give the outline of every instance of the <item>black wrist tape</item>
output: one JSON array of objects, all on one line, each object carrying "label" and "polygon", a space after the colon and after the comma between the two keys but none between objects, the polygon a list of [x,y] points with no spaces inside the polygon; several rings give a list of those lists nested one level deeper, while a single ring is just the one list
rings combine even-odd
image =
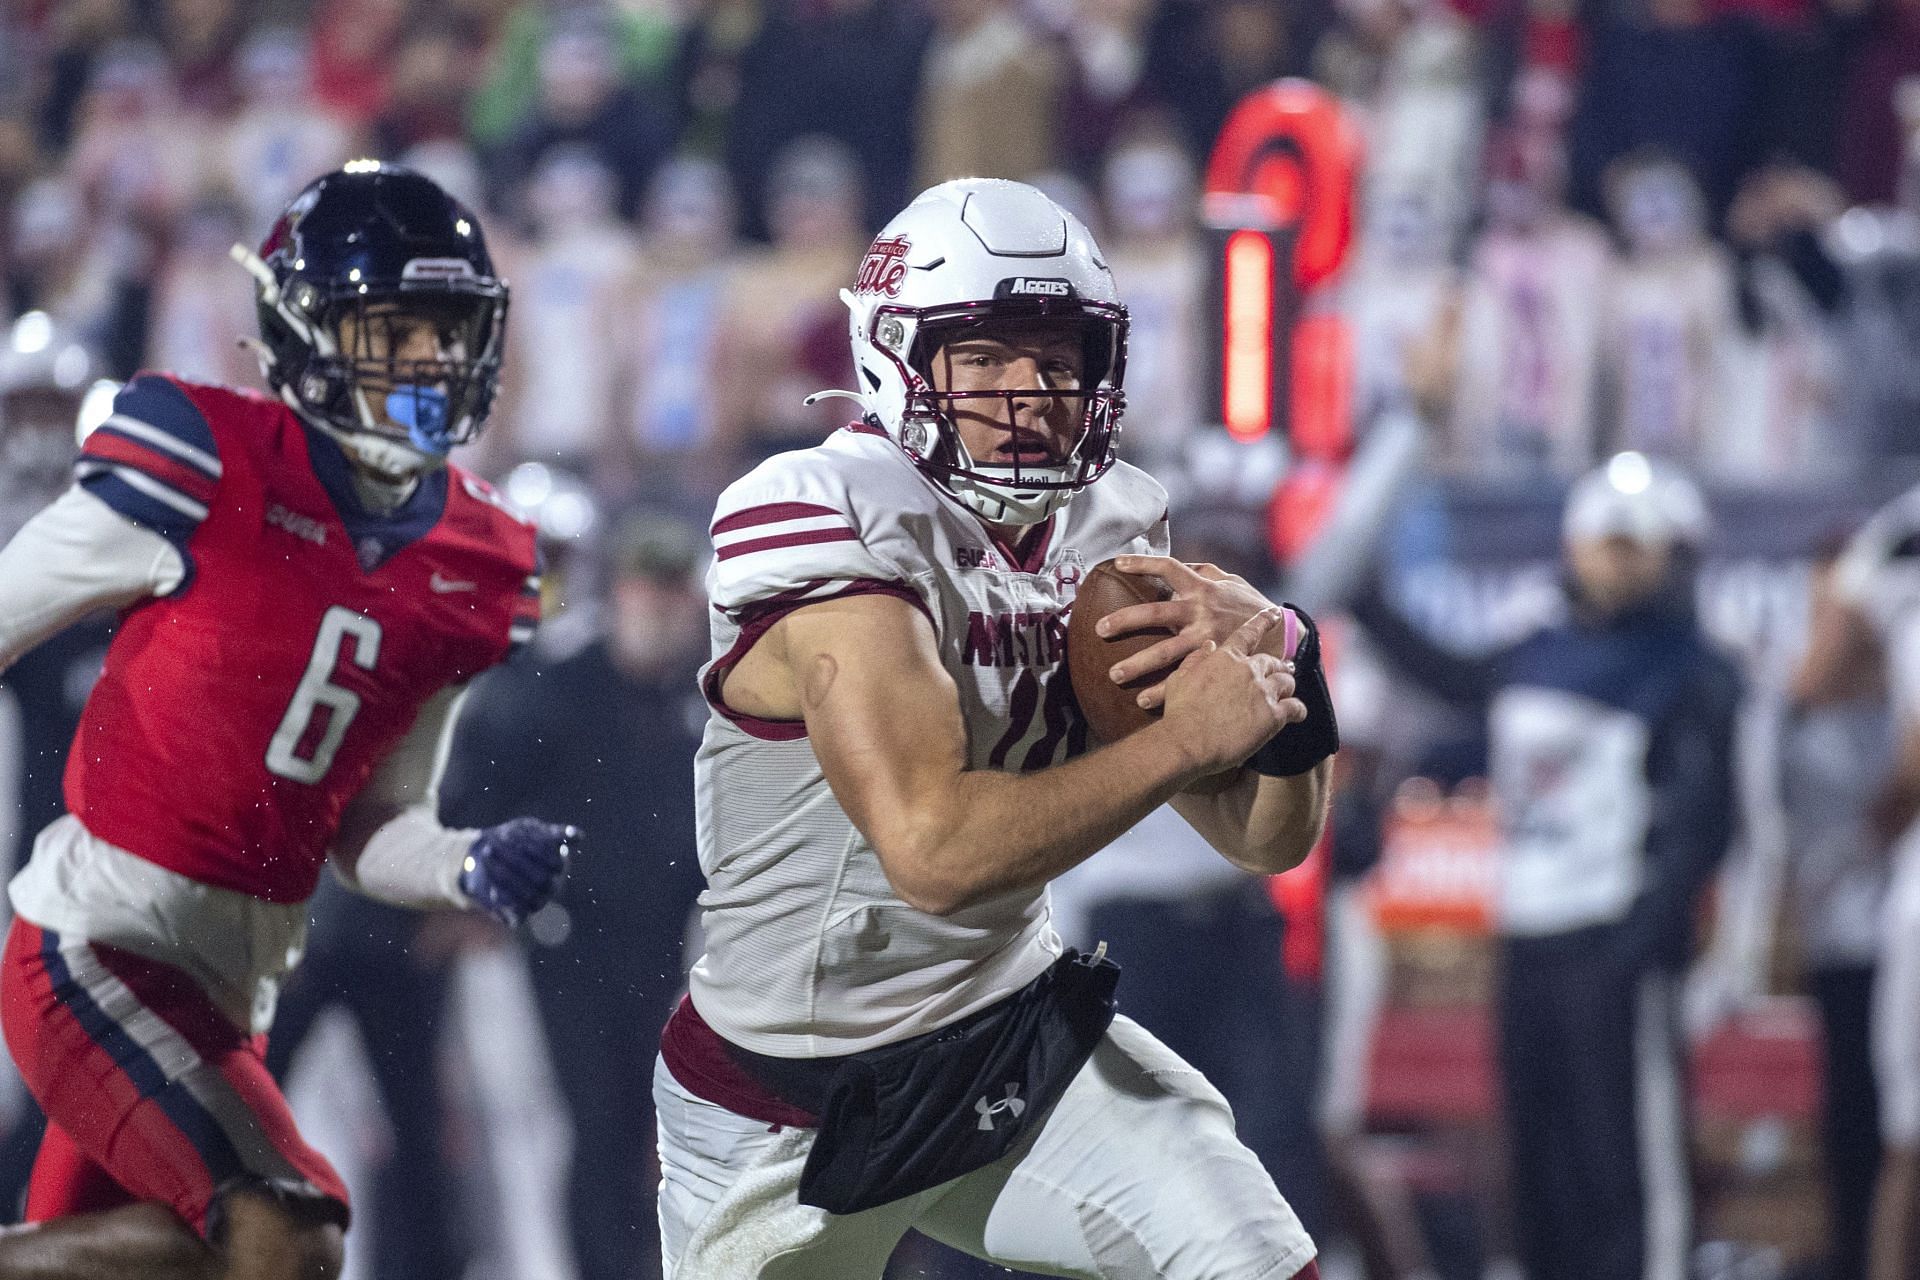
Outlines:
[{"label": "black wrist tape", "polygon": [[1297,606],[1286,604],[1300,620],[1304,633],[1294,653],[1296,691],[1294,695],[1307,706],[1307,719],[1283,728],[1246,762],[1256,772],[1266,776],[1287,777],[1304,774],[1339,749],[1338,725],[1321,663],[1318,631],[1308,614]]}]

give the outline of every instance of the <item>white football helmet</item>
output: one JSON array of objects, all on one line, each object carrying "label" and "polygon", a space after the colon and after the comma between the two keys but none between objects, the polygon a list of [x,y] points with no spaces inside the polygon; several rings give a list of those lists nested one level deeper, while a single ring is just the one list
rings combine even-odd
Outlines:
[{"label": "white football helmet", "polygon": [[[959,178],[925,191],[883,229],[861,263],[856,285],[840,294],[851,310],[850,331],[859,391],[820,393],[853,397],[929,476],[989,522],[1024,526],[1042,522],[1113,465],[1121,416],[1128,319],[1105,259],[1084,224],[1038,190],[1015,181]],[[1081,426],[1063,460],[1045,464],[980,462],[969,455],[952,414],[954,400],[1001,399],[1011,420],[1016,391],[937,392],[928,377],[932,354],[961,332],[1000,321],[1071,317],[1083,323],[1085,358],[1081,389],[1062,395],[1082,397]]]}]

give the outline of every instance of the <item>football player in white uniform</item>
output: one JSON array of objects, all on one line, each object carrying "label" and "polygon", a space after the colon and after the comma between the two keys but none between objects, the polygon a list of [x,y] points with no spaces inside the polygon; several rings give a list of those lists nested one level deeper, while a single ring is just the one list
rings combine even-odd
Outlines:
[{"label": "football player in white uniform", "polygon": [[1893,858],[1870,1021],[1883,1153],[1873,1218],[1869,1274],[1875,1277],[1906,1277],[1920,1270],[1920,821],[1920,640],[1920,487],[1890,502],[1857,533],[1836,565],[1831,599],[1814,614],[1806,654],[1792,690],[1796,700],[1810,705],[1834,701],[1857,689],[1861,672],[1882,661],[1901,743],[1870,817],[1876,834],[1890,844]]},{"label": "football player in white uniform", "polygon": [[[725,491],[712,526],[713,655],[701,678],[712,712],[696,767],[706,950],[665,1033],[656,1074],[665,1270],[670,1280],[875,1279],[909,1227],[996,1263],[1088,1280],[1275,1280],[1314,1275],[1314,1247],[1204,1078],[1112,1007],[1113,962],[1063,950],[1050,924],[1046,884],[1168,801],[1235,865],[1275,873],[1299,863],[1321,832],[1334,728],[1312,636],[1287,660],[1280,610],[1239,579],[1167,559],[1166,494],[1154,480],[1115,458],[1127,318],[1099,250],[1080,222],[1030,186],[968,178],[925,191],[871,245],[848,302],[861,416],[819,447],[776,456]],[[1174,634],[1114,668],[1122,684],[1177,662],[1178,671],[1140,696],[1164,712],[1150,727],[1094,751],[1067,680],[1066,615],[1084,571],[1116,555],[1122,569],[1165,576],[1175,599],[1114,612],[1116,630],[1165,625]]]}]

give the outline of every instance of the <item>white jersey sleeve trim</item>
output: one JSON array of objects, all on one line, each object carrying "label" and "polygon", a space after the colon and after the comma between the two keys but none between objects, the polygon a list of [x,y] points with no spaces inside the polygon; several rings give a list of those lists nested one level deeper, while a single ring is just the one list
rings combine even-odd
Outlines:
[{"label": "white jersey sleeve trim", "polygon": [[167,595],[183,582],[187,568],[181,552],[163,536],[123,518],[98,497],[75,486],[27,522],[0,552],[0,671],[7,668],[38,643],[96,610],[126,606],[145,597]]}]

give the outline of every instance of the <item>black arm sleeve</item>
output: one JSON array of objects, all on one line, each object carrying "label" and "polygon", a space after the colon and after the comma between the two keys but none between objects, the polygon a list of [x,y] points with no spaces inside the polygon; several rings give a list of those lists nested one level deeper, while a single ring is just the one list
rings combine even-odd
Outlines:
[{"label": "black arm sleeve", "polygon": [[1386,661],[1390,662],[1401,674],[1447,701],[1477,709],[1490,702],[1499,685],[1499,671],[1504,651],[1481,656],[1464,655],[1437,644],[1387,603],[1378,576],[1369,578],[1356,593],[1349,609]]},{"label": "black arm sleeve", "polygon": [[1685,964],[1693,948],[1693,926],[1699,893],[1719,865],[1729,847],[1736,818],[1734,743],[1741,678],[1727,659],[1709,653],[1676,707],[1657,729],[1648,754],[1648,778],[1652,792],[1652,812],[1646,844],[1644,884],[1627,920],[1628,945],[1639,959],[1672,967]]}]

